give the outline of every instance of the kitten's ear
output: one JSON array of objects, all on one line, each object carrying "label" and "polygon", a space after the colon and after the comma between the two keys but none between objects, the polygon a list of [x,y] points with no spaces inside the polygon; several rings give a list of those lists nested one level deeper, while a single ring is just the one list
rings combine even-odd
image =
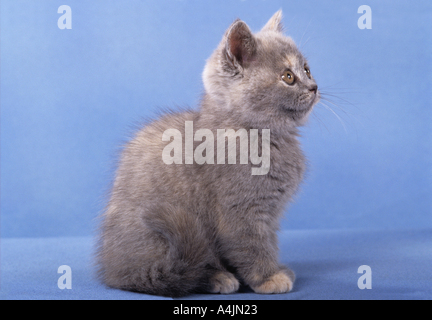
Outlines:
[{"label": "kitten's ear", "polygon": [[268,30],[279,32],[283,32],[282,17],[282,11],[281,9],[275,13],[266,24],[262,29],[261,31],[270,31]]},{"label": "kitten's ear", "polygon": [[230,26],[226,33],[225,40],[225,55],[229,63],[235,68],[239,64],[242,68],[252,59],[256,52],[256,41],[252,33],[247,24],[242,21],[238,19]]}]

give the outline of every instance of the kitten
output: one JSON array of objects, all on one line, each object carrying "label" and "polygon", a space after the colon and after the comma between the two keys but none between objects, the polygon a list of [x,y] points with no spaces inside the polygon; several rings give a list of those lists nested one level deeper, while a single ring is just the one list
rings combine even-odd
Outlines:
[{"label": "kitten", "polygon": [[[320,96],[306,60],[298,50],[292,39],[283,35],[281,22],[282,14],[279,10],[258,33],[252,34],[246,23],[237,19],[226,32],[220,44],[208,60],[203,73],[205,91],[199,109],[167,113],[140,130],[125,147],[120,160],[109,203],[103,217],[98,263],[103,281],[112,287],[158,295],[177,297],[195,292],[232,293],[238,290],[240,283],[250,286],[256,293],[282,293],[291,291],[295,277],[293,271],[278,263],[277,230],[284,207],[293,197],[305,171],[305,160],[299,145],[297,127],[303,125]],[[251,174],[251,169],[256,167],[251,162],[231,164],[225,151],[224,165],[212,159],[203,164],[188,164],[186,123],[193,124],[193,130],[207,129],[217,137],[217,129],[244,129],[248,132],[258,128],[258,153],[264,154],[266,140],[270,151],[270,167],[258,174]],[[169,142],[161,137],[167,132],[176,132],[182,135],[178,145],[185,148],[172,164],[167,164],[162,155]],[[270,141],[264,139],[264,129],[270,129]],[[174,157],[175,148],[164,155]],[[240,151],[241,140],[236,146],[237,156]],[[213,153],[206,149],[206,156]],[[194,141],[194,149],[200,143]]]}]

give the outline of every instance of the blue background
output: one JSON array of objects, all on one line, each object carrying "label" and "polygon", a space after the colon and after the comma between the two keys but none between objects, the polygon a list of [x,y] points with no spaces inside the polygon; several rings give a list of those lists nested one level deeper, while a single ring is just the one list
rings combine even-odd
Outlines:
[{"label": "blue background", "polygon": [[277,10],[282,7],[286,32],[296,41],[309,60],[312,72],[322,90],[338,97],[329,97],[337,106],[325,101],[342,119],[343,125],[333,113],[322,105],[318,105],[307,126],[302,129],[304,149],[310,163],[307,179],[283,223],[283,229],[326,228],[393,228],[417,226],[432,226],[432,68],[431,3],[427,1],[368,1],[372,11],[372,30],[360,30],[357,25],[359,1],[213,1],[132,1],[65,1],[72,9],[72,30],[57,28],[59,1],[15,1],[2,1],[1,14],[1,236],[6,237],[62,236],[90,235],[95,227],[94,219],[102,209],[113,174],[119,147],[130,135],[136,122],[155,115],[159,106],[196,106],[203,89],[201,75],[205,62],[232,21],[239,17],[248,23],[252,30],[258,31]]},{"label": "blue background", "polygon": [[[338,116],[321,104],[317,106],[307,125],[302,128],[302,142],[309,161],[309,171],[295,202],[291,205],[282,224],[282,230],[364,230],[431,229],[432,220],[432,3],[428,1],[305,1],[221,0],[203,1],[193,0],[61,1],[47,0],[41,1],[1,0],[1,238],[85,237],[94,235],[97,216],[103,209],[120,147],[136,128],[136,123],[155,116],[161,107],[184,106],[196,107],[203,89],[201,73],[208,58],[233,20],[238,17],[245,21],[253,31],[258,31],[277,10],[283,10],[286,33],[294,39],[308,58],[312,73],[321,89],[332,102],[324,101]],[[64,3],[72,7],[72,30],[59,30],[57,8]],[[368,4],[372,10],[372,29],[360,30],[357,25],[359,5]],[[423,245],[420,255],[430,254]]]}]

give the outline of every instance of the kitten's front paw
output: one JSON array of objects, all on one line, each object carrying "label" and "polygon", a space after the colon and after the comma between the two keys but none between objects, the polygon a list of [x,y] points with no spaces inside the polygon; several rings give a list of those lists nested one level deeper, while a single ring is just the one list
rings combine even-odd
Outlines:
[{"label": "kitten's front paw", "polygon": [[239,282],[234,276],[234,275],[228,272],[224,271],[219,271],[214,274],[210,280],[210,285],[211,287],[210,292],[213,293],[218,293],[227,294],[235,292],[239,289]]},{"label": "kitten's front paw", "polygon": [[252,289],[257,293],[263,294],[284,293],[291,291],[293,287],[294,279],[294,275],[290,269],[289,271],[293,274],[289,276],[286,272],[280,271],[272,276],[264,283],[258,286],[253,286]]}]

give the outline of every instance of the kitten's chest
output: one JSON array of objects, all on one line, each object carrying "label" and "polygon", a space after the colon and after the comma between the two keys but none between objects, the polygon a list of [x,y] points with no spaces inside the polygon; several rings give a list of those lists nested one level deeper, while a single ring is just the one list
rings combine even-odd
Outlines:
[{"label": "kitten's chest", "polygon": [[302,151],[298,142],[295,138],[288,140],[276,140],[271,142],[270,147],[270,168],[268,174],[264,177],[263,181],[269,190],[275,190],[282,194],[285,194],[289,197],[293,195],[297,189],[303,178],[304,173],[306,169],[306,161]]}]

